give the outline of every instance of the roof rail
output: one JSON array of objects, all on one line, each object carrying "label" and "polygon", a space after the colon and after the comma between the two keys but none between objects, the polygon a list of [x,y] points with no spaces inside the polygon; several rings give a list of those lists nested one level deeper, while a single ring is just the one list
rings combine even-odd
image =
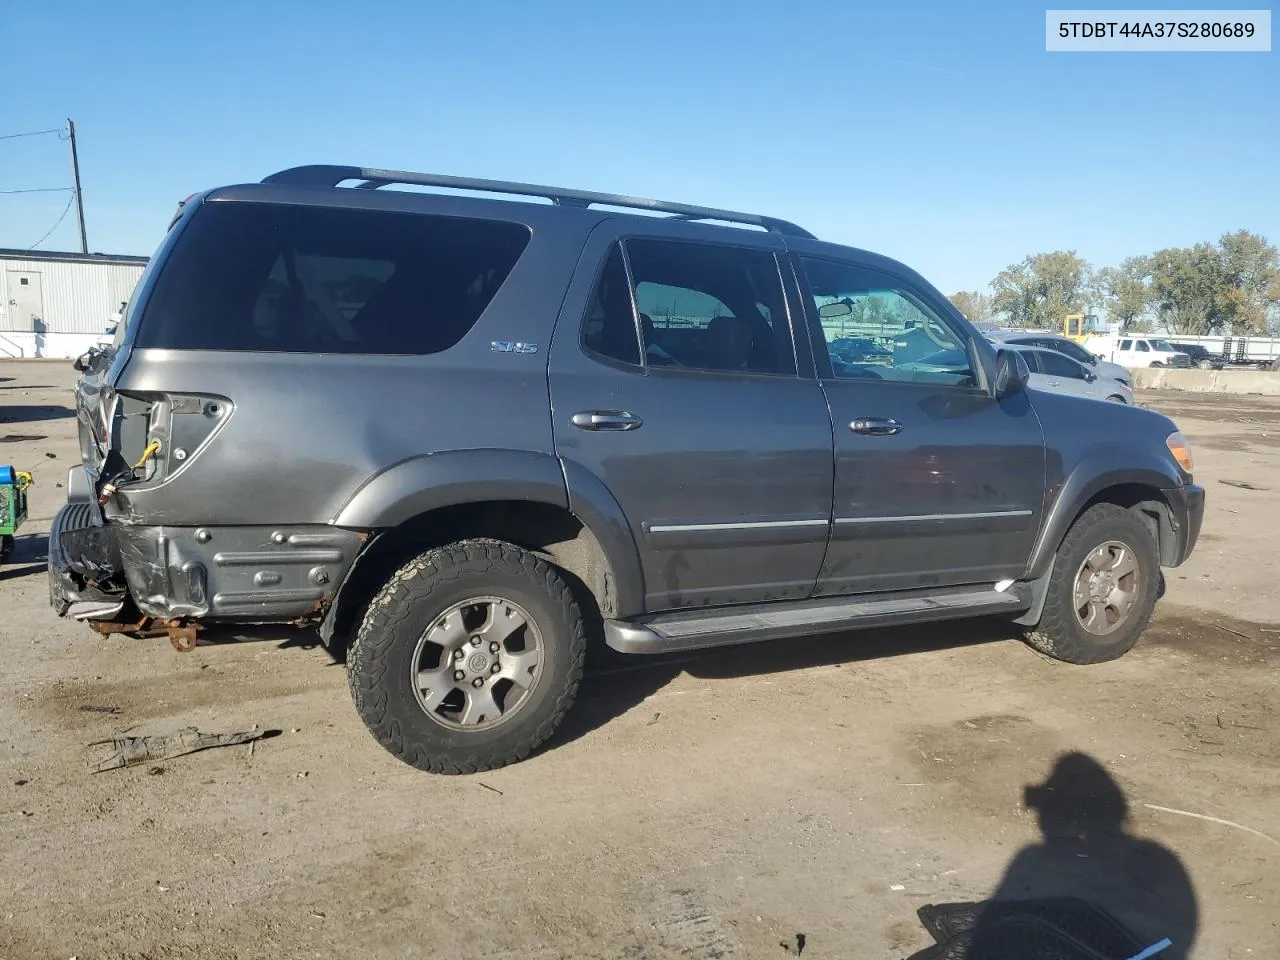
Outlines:
[{"label": "roof rail", "polygon": [[360,181],[355,188],[374,189],[395,184],[417,185],[547,198],[557,205],[584,207],[604,205],[669,213],[686,220],[714,220],[759,226],[778,234],[813,239],[813,234],[785,220],[759,215],[664,201],[514,182],[402,171],[334,165],[306,165],[283,170],[266,177],[262,182],[333,187],[345,181]]}]

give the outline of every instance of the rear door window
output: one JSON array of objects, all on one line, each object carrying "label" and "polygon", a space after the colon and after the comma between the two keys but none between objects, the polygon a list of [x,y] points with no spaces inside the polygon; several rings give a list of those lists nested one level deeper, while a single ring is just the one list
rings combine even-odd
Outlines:
[{"label": "rear door window", "polygon": [[408,213],[213,201],[196,213],[165,262],[138,328],[138,347],[243,351],[392,354],[432,354],[452,347],[471,329],[513,268],[529,241],[531,231],[521,224]]},{"label": "rear door window", "polygon": [[698,371],[791,375],[796,373],[795,355],[777,262],[773,254],[762,250],[658,239],[632,239],[625,241],[647,366]]},{"label": "rear door window", "polygon": [[1053,351],[1038,351],[1038,356],[1043,372],[1048,375],[1074,379],[1084,379],[1084,372],[1078,363],[1063,355]]}]

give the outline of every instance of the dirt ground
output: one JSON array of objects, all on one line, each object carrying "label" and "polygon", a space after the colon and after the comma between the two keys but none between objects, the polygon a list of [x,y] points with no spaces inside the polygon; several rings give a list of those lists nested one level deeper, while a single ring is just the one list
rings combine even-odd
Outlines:
[{"label": "dirt ground", "polygon": [[[0,957],[17,959],[354,957],[549,958],[782,957],[802,933],[806,958],[902,958],[931,943],[915,914],[924,905],[1086,883],[1104,900],[1133,891],[1164,908],[1168,927],[1141,932],[1176,940],[1165,956],[1256,958],[1280,955],[1280,593],[1275,588],[1280,487],[1280,399],[1147,393],[1139,401],[1173,416],[1191,439],[1210,503],[1199,547],[1187,565],[1170,571],[1155,621],[1134,652],[1116,663],[1080,669],[1040,658],[1001,623],[973,622],[775,643],[664,662],[638,661],[595,670],[556,741],[524,764],[461,779],[429,776],[397,763],[366,734],[349,701],[343,670],[305,634],[281,630],[263,640],[176,652],[163,640],[103,639],[50,613],[43,564],[46,531],[76,453],[69,363],[0,363],[0,461],[35,472],[31,521],[0,584]],[[94,742],[127,728],[133,734],[248,729],[280,729],[276,739],[93,775]],[[1090,821],[1083,838],[1063,839],[1024,793],[1061,765],[1047,796],[1084,808],[1119,785],[1128,816],[1122,828]]]}]

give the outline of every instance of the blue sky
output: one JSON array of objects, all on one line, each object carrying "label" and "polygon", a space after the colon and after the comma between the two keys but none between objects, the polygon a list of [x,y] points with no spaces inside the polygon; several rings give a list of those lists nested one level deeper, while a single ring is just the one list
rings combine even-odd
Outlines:
[{"label": "blue sky", "polygon": [[[107,253],[151,253],[178,199],[207,186],[255,179],[284,166],[331,162],[544,182],[756,211],[796,220],[825,239],[870,248],[906,261],[947,291],[985,286],[997,270],[1031,252],[1073,248],[1097,265],[1246,227],[1280,242],[1280,54],[1049,54],[1044,51],[1045,3],[668,2],[384,2],[362,6],[327,2],[66,2],[0,4],[0,27],[6,40],[0,99],[0,135],[56,127],[69,116],[77,122],[90,249]],[[0,141],[0,190],[68,185],[67,144],[47,136]],[[58,219],[66,194],[0,195],[0,246],[27,248]],[[41,248],[76,249],[74,215],[69,215]]]}]

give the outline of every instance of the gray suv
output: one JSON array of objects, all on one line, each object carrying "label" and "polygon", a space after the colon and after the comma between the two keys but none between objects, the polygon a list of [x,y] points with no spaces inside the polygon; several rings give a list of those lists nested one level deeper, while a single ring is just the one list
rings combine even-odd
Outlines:
[{"label": "gray suv", "polygon": [[[1204,506],[1186,442],[1169,419],[1147,410],[1028,390],[1026,364],[987,341],[923,278],[890,258],[821,241],[791,223],[758,215],[538,186],[351,167],[307,166],[193,196],[181,206],[108,348],[81,357],[77,401],[82,458],[50,532],[49,573],[54,610],[104,631],[163,636],[188,650],[211,623],[289,622],[317,626],[326,644],[345,653],[354,704],[376,739],[399,758],[425,770],[458,774],[520,761],[551,734],[574,699],[593,637],[624,654],[653,654],[895,624],[997,614],[1024,626],[1031,645],[1061,660],[1087,664],[1119,657],[1133,645],[1154,609],[1163,567],[1182,564],[1195,545]],[[463,189],[467,194],[386,189],[398,185]],[[546,204],[474,194],[527,195]]]}]

